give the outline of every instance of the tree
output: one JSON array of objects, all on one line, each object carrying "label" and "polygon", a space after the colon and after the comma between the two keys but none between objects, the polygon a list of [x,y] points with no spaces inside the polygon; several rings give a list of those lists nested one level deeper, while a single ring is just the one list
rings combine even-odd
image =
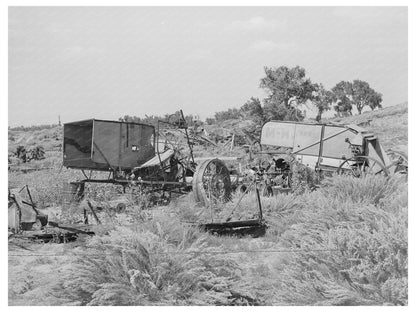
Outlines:
[{"label": "tree", "polygon": [[265,118],[263,107],[262,108],[261,101],[257,98],[251,97],[240,109],[241,113],[245,118],[249,118],[251,119],[258,124],[261,124],[266,121]]},{"label": "tree", "polygon": [[225,111],[216,112],[214,116],[217,122],[223,121],[231,119],[238,119],[240,116],[240,110],[236,108],[231,108]]},{"label": "tree", "polygon": [[357,107],[358,113],[361,114],[364,107],[367,106],[371,107],[373,110],[377,107],[381,107],[382,95],[370,87],[369,83],[364,81],[358,80],[354,80],[352,84],[351,93],[352,100],[353,104]]},{"label": "tree", "polygon": [[370,108],[373,110],[377,108],[381,108],[383,106],[381,105],[382,99],[382,94],[377,92],[375,92],[371,94],[368,99]]},{"label": "tree", "polygon": [[25,164],[27,160],[27,152],[25,147],[21,145],[20,145],[18,146],[17,146],[15,154],[17,158],[21,159]]},{"label": "tree", "polygon": [[206,118],[205,122],[207,125],[211,125],[215,123],[215,118],[209,117],[207,118]]},{"label": "tree", "polygon": [[352,113],[352,102],[350,98],[352,85],[350,82],[341,81],[332,88],[332,92],[334,96],[334,100],[336,105],[334,107],[335,111],[341,116],[351,115]]},{"label": "tree", "polygon": [[329,110],[332,104],[335,100],[335,95],[330,91],[326,90],[322,84],[319,84],[316,92],[315,93],[313,101],[318,110],[318,113],[316,117],[316,121],[320,122],[322,115],[323,112]]},{"label": "tree", "polygon": [[313,99],[313,94],[317,89],[317,85],[312,83],[310,79],[305,77],[305,69],[301,67],[297,66],[293,68],[289,68],[285,66],[282,66],[277,68],[264,68],[266,76],[260,80],[260,87],[266,90],[268,96],[264,101],[264,110],[268,119],[289,120],[302,120],[304,117],[297,106],[303,104],[307,101]]},{"label": "tree", "polygon": [[348,82],[342,81],[335,86],[332,90],[336,97],[337,101],[337,105],[335,108],[339,113],[348,112],[351,114],[352,108],[354,105],[356,107],[359,114],[361,114],[364,107],[369,106],[373,110],[381,107],[382,95],[371,88],[368,82],[356,79],[352,83]]}]

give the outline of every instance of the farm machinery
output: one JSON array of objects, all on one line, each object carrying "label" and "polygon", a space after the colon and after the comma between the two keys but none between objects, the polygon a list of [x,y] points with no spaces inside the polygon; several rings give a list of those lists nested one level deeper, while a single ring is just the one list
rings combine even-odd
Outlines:
[{"label": "farm machinery", "polygon": [[[214,206],[228,202],[232,199],[233,177],[221,157],[210,157],[198,158],[194,157],[194,145],[197,140],[195,131],[191,132],[182,111],[164,120],[158,120],[156,126],[131,122],[111,121],[92,119],[64,124],[63,159],[63,167],[81,170],[84,176],[82,180],[71,182],[71,192],[74,197],[80,199],[84,197],[85,183],[107,183],[120,185],[125,189],[135,190],[142,194],[148,194],[156,204],[165,204],[173,197],[182,195],[192,191],[195,201],[212,210]],[[261,211],[260,197],[257,206],[259,211],[256,219],[219,222],[213,222],[199,224],[202,228],[215,233],[248,232],[253,231],[257,233],[264,232],[265,228]],[[92,173],[96,171],[107,174],[106,178],[93,178]],[[236,157],[225,157],[229,160],[236,160]]]},{"label": "farm machinery", "polygon": [[[81,171],[84,178],[70,183],[69,196],[71,201],[80,202],[85,196],[85,185],[89,183],[102,183],[122,186],[123,192],[130,190],[132,194],[145,195],[154,204],[167,204],[171,198],[192,192],[194,200],[204,209],[211,212],[211,221],[196,222],[199,227],[213,233],[222,234],[249,234],[260,235],[264,233],[266,228],[263,216],[260,195],[269,196],[278,193],[285,193],[293,191],[293,178],[296,167],[300,165],[321,178],[335,173],[361,177],[371,174],[387,175],[398,173],[407,175],[408,167],[406,155],[399,152],[385,151],[374,134],[355,125],[345,126],[330,124],[313,124],[297,122],[273,121],[267,122],[263,125],[259,142],[252,141],[259,150],[255,152],[255,162],[248,165],[246,169],[231,170],[226,161],[238,161],[238,157],[195,157],[194,148],[198,142],[203,142],[187,123],[182,111],[164,120],[158,120],[156,126],[131,122],[91,119],[64,124],[63,155],[63,166]],[[9,209],[11,204],[19,209],[12,211],[12,220],[9,213],[9,223],[15,223],[15,229],[22,228],[16,220],[22,216],[22,207],[31,208],[30,223],[38,222],[39,217],[27,187],[30,200],[22,204],[14,194],[9,195]],[[235,211],[241,206],[242,198],[248,194],[254,195],[257,211],[249,218],[240,217],[236,221],[233,217]],[[63,227],[49,222],[51,226],[73,233],[94,234],[87,228]],[[214,220],[213,213],[231,206],[232,209]],[[100,223],[90,202],[86,201],[96,221]],[[250,160],[254,149],[250,148]]]},{"label": "farm machinery", "polygon": [[300,164],[322,177],[335,173],[351,175],[357,177],[362,177],[369,174],[379,174],[387,176],[394,173],[407,174],[408,168],[407,156],[403,153],[391,150],[385,151],[377,138],[373,133],[354,125],[345,126],[330,124],[316,124],[296,122],[276,121],[265,122],[262,128],[260,141],[261,151],[257,152],[258,156],[266,155],[267,159],[260,160],[257,166],[252,168],[262,180],[262,195],[269,195],[280,192],[287,192],[291,190],[293,168],[295,164]]}]

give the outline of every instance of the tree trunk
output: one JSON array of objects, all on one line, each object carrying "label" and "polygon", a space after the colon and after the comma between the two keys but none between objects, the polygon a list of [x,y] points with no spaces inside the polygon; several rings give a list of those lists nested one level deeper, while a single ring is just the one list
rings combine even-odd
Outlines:
[{"label": "tree trunk", "polygon": [[364,103],[361,102],[357,104],[357,109],[360,116],[364,107]]},{"label": "tree trunk", "polygon": [[316,121],[319,122],[321,121],[322,113],[322,111],[318,111],[318,113],[316,117]]}]

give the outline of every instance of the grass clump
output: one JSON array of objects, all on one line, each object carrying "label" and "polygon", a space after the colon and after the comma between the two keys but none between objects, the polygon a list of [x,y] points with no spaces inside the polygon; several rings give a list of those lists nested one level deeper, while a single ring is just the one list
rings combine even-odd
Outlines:
[{"label": "grass clump", "polygon": [[[289,218],[285,217],[284,229],[278,238],[282,246],[291,250],[275,268],[279,272],[280,282],[275,284],[278,302],[282,304],[309,305],[407,305],[407,282],[408,266],[407,243],[407,183],[403,177],[395,176],[390,178],[371,176],[361,179],[339,176],[328,180],[320,190],[303,196],[302,201],[293,203],[288,209],[292,211]],[[279,219],[280,209],[274,218]]]},{"label": "grass clump", "polygon": [[57,287],[58,294],[84,305],[225,305],[248,304],[247,296],[234,289],[234,285],[241,279],[241,270],[236,262],[219,253],[220,249],[209,244],[208,235],[198,232],[195,228],[185,227],[176,220],[166,217],[158,217],[142,226],[137,226],[130,228],[120,227],[103,236],[96,236],[90,239],[85,247],[75,252],[72,264],[68,266],[63,278]]}]

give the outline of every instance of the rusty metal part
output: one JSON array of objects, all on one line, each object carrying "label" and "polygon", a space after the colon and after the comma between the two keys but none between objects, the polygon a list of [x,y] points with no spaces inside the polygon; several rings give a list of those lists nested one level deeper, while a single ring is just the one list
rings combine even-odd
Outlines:
[{"label": "rusty metal part", "polygon": [[228,202],[231,198],[231,183],[229,171],[225,164],[220,159],[215,158],[206,160],[197,166],[193,179],[192,184],[194,197],[196,201],[208,206],[211,204],[218,202]]}]

